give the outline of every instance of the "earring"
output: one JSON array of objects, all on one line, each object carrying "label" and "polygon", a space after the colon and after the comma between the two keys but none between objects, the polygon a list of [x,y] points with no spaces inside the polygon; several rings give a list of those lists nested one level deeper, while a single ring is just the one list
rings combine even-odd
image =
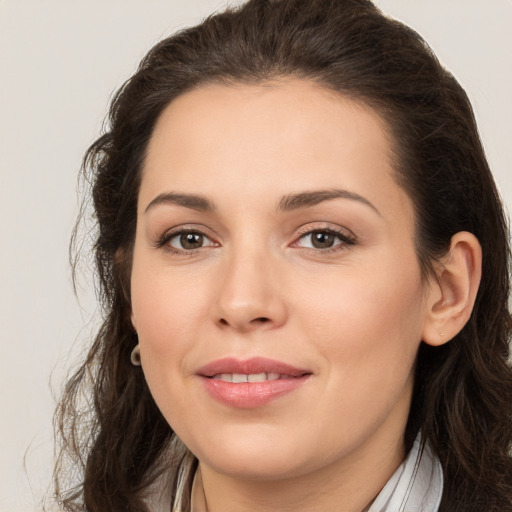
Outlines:
[{"label": "earring", "polygon": [[130,356],[130,360],[133,366],[141,366],[141,362],[140,351],[139,343],[133,349]]}]

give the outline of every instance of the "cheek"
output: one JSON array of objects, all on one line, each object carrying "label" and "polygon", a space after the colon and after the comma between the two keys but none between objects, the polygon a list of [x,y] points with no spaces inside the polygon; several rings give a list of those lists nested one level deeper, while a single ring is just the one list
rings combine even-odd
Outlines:
[{"label": "cheek", "polygon": [[174,274],[161,268],[152,269],[151,264],[135,257],[132,275],[132,315],[134,326],[138,333],[143,370],[150,389],[158,405],[167,418],[172,411],[167,405],[170,400],[179,402],[182,395],[179,391],[184,384],[181,378],[184,373],[184,368],[188,368],[187,362],[193,352],[199,326],[204,322],[202,317],[207,299],[204,288],[199,289],[198,283],[181,279]]},{"label": "cheek", "polygon": [[302,328],[308,332],[308,338],[314,341],[324,358],[325,363],[336,376],[336,382],[343,381],[344,386],[361,389],[369,389],[387,385],[400,387],[407,379],[411,371],[421,339],[425,310],[424,289],[418,269],[414,266],[400,269],[400,274],[384,265],[373,271],[352,275],[348,272],[338,279],[333,279],[317,293],[308,295],[301,307],[308,312],[304,315]]},{"label": "cheek", "polygon": [[386,421],[393,411],[403,411],[395,417],[397,429],[408,413],[413,384],[413,368],[421,337],[421,328],[423,316],[423,289],[420,277],[414,272],[405,272],[398,278],[390,279],[387,273],[372,274],[352,279],[347,278],[330,284],[315,298],[310,296],[307,318],[301,326],[315,345],[324,362],[323,366],[327,375],[325,391],[318,400],[317,407],[323,411],[330,411],[323,417],[325,423],[319,427],[328,432],[338,432],[336,425],[344,424],[343,435],[347,439],[359,439]]},{"label": "cheek", "polygon": [[138,327],[138,334],[141,353],[142,367],[147,384],[158,407],[171,427],[178,430],[183,421],[186,423],[199,421],[196,408],[190,408],[190,398],[187,394],[187,387],[190,379],[185,370],[189,365],[190,352],[199,322],[198,313],[198,301],[188,293],[178,293],[176,287],[166,286],[161,280],[157,282],[147,279],[133,287],[133,308]]},{"label": "cheek", "polygon": [[205,306],[206,296],[204,288],[200,289],[197,281],[184,280],[172,273],[158,268],[153,271],[142,263],[135,261],[132,277],[132,309],[134,326],[142,339],[143,344],[150,345],[153,352],[159,352],[163,354],[173,347],[179,346],[181,339],[198,323]]}]

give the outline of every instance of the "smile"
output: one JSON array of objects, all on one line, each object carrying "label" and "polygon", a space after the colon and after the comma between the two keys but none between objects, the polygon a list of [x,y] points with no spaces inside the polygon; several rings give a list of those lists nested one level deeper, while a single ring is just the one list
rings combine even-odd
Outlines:
[{"label": "smile", "polygon": [[237,383],[245,383],[247,382],[252,383],[270,381],[274,381],[280,379],[289,379],[294,377],[285,374],[273,373],[266,373],[249,374],[236,373],[230,374],[228,373],[218,374],[211,377],[212,379],[226,382]]},{"label": "smile", "polygon": [[261,407],[299,388],[312,376],[312,372],[292,366],[282,362],[264,358],[254,358],[242,361],[232,358],[227,358],[214,361],[203,367],[197,372],[209,396],[226,406],[245,409]]}]

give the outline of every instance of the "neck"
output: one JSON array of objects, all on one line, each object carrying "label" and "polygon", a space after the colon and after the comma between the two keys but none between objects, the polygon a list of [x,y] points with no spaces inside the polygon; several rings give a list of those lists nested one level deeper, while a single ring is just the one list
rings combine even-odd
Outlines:
[{"label": "neck", "polygon": [[366,512],[374,499],[402,461],[405,454],[400,440],[383,447],[380,443],[380,450],[376,452],[370,447],[360,450],[348,457],[344,458],[343,463],[336,462],[313,473],[275,480],[253,480],[222,474],[205,464],[200,463],[194,484],[193,497],[194,507],[192,512],[317,512]]}]

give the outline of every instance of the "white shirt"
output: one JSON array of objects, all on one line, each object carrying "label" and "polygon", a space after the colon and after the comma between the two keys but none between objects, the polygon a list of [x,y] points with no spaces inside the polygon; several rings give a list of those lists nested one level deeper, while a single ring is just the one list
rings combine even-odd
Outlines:
[{"label": "white shirt", "polygon": [[443,486],[443,474],[441,465],[428,443],[427,443],[422,451],[420,435],[418,435],[410,452],[404,462],[400,465],[373,502],[368,512],[437,512],[441,501]]}]

